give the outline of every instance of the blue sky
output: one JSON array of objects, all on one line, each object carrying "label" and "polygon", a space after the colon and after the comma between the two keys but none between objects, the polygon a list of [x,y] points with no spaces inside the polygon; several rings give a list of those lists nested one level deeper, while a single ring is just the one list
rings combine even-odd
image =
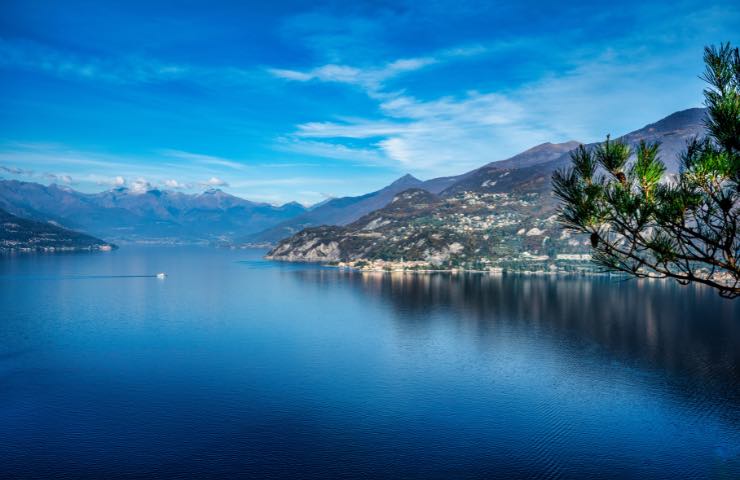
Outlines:
[{"label": "blue sky", "polygon": [[278,203],[294,200],[312,204],[331,196],[361,194],[381,187],[407,172],[423,179],[459,173],[547,141],[593,141],[631,131],[678,110],[701,105],[702,46],[723,41],[739,43],[740,7],[736,2],[679,1],[665,2],[468,2],[464,0],[417,2],[188,2],[20,1],[2,0],[0,16],[0,177],[62,184],[90,193],[123,184],[135,190],[157,187],[193,192],[214,186],[249,199]]}]

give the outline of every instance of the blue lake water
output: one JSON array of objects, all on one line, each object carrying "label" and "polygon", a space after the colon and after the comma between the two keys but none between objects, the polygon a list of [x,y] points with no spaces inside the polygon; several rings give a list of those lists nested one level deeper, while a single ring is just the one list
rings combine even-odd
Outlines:
[{"label": "blue lake water", "polygon": [[[127,248],[100,254],[26,255],[0,258],[0,476],[12,478],[524,478],[740,478],[740,300],[727,302],[709,290],[664,283],[594,279],[469,275],[363,274],[261,261],[261,252],[187,248]],[[165,280],[144,276],[162,271],[169,273]]]}]

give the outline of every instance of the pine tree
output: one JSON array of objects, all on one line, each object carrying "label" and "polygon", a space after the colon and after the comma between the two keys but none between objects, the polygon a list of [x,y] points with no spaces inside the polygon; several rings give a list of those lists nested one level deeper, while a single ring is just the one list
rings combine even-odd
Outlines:
[{"label": "pine tree", "polygon": [[609,139],[590,150],[582,145],[571,154],[572,166],[553,174],[554,193],[561,201],[558,218],[565,228],[589,235],[595,262],[609,271],[618,271],[639,278],[672,278],[682,284],[699,283],[717,289],[722,297],[733,298],[740,296],[740,237],[738,229],[740,210],[740,55],[737,49],[728,43],[704,48],[706,70],[702,77],[709,86],[703,91],[707,110],[705,138],[691,140],[681,158],[681,169],[677,178],[665,177],[666,168],[659,156],[660,144],[641,142],[633,151],[626,143]]}]

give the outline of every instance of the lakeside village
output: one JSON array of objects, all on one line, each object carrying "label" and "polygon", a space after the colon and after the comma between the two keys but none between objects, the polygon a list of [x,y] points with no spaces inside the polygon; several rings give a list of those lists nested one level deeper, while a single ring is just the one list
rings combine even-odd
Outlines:
[{"label": "lakeside village", "polygon": [[[606,271],[597,265],[590,263],[591,256],[587,254],[557,254],[553,262],[547,255],[533,255],[523,252],[521,261],[496,261],[482,259],[473,263],[438,265],[433,265],[425,261],[412,261],[360,260],[345,262],[334,262],[325,265],[345,270],[359,271],[365,273],[448,273],[452,274],[467,273],[477,273],[498,276],[506,274],[544,276],[607,276],[626,277],[625,273]],[[698,278],[710,278],[718,282],[730,285],[735,281],[728,273],[717,273],[711,274],[707,269],[695,269],[693,275]],[[649,274],[647,270],[641,269],[647,276],[642,279],[649,280],[668,280],[664,277]]]},{"label": "lakeside village", "polygon": [[411,261],[402,259],[398,260],[364,259],[342,262],[331,262],[326,265],[343,269],[347,269],[370,272],[446,272],[453,273],[472,272],[499,275],[506,273],[515,273],[529,275],[547,275],[562,274],[591,275],[604,273],[601,268],[591,262],[591,254],[558,254],[552,259],[547,255],[535,255],[524,251],[519,258],[490,259],[484,258],[469,262],[463,262],[452,260],[448,261],[443,264],[433,264],[428,261],[418,260]]}]

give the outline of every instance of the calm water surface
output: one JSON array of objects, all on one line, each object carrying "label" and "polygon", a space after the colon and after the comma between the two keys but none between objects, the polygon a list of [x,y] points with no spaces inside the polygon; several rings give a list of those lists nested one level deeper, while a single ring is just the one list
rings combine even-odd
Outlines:
[{"label": "calm water surface", "polygon": [[[740,301],[725,301],[706,289],[602,279],[582,279],[432,275],[426,276],[348,273],[320,267],[283,265],[260,261],[260,252],[189,249],[124,249],[106,254],[17,256],[0,258],[0,476],[15,478],[233,478],[559,478],[740,478]],[[170,274],[165,280],[144,276],[161,271]]]}]

